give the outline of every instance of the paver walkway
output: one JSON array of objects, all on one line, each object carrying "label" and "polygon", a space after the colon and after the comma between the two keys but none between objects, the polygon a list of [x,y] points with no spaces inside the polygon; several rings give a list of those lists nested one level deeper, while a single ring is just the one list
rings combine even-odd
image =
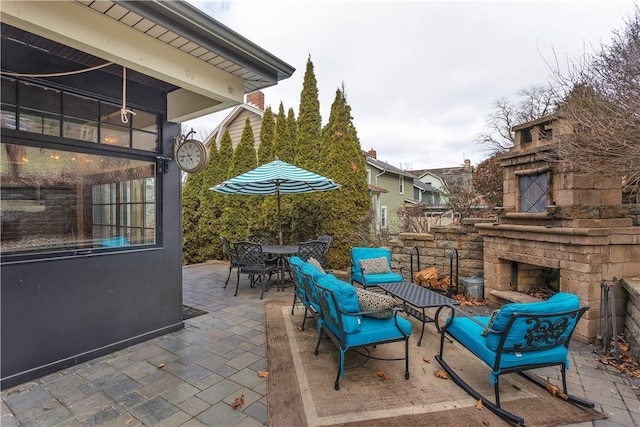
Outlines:
[{"label": "paver walkway", "polygon": [[[214,262],[184,267],[184,304],[208,311],[208,314],[187,320],[183,329],[3,391],[0,423],[2,427],[21,426],[169,426],[259,426],[267,424],[267,382],[256,374],[258,370],[266,370],[263,302],[276,299],[292,302],[292,288],[277,293],[274,287],[260,301],[258,288],[250,289],[246,277],[242,277],[238,297],[233,297],[235,276],[226,290],[221,288],[228,272],[226,263]],[[583,345],[571,350],[572,364],[568,376],[571,392],[597,403],[597,409],[606,413],[610,419],[574,425],[579,426],[640,426],[640,403],[630,380],[613,369],[598,362],[592,346]],[[230,406],[240,395],[244,395],[244,405],[236,411]],[[556,376],[555,370],[549,369],[546,374]]]}]

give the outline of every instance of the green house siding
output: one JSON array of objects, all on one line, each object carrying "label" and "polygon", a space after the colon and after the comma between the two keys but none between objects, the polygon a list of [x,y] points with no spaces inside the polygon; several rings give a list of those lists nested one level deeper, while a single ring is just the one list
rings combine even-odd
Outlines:
[{"label": "green house siding", "polygon": [[381,227],[381,209],[386,206],[387,218],[387,228],[390,234],[398,234],[401,230],[401,222],[397,211],[405,206],[405,199],[414,199],[413,186],[413,182],[411,177],[404,176],[404,192],[400,194],[400,175],[389,171],[384,171],[368,163],[367,167],[370,171],[371,181],[370,183],[387,191],[372,196],[372,206],[376,215],[376,219],[375,223],[377,228]]}]

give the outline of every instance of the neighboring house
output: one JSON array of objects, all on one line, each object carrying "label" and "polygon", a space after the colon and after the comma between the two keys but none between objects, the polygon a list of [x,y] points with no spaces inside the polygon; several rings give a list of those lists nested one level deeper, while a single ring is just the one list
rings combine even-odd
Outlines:
[{"label": "neighboring house", "polygon": [[184,1],[66,1],[2,1],[0,18],[2,23],[1,54],[2,70],[0,191],[2,228],[0,252],[1,296],[1,388],[6,388],[182,328],[182,252],[180,171],[174,159],[175,140],[179,140],[182,122],[242,104],[244,95],[276,84],[296,71],[289,65]]},{"label": "neighboring house", "polygon": [[406,199],[414,201],[414,182],[415,176],[410,173],[391,165],[376,158],[377,154],[372,148],[369,152],[364,152],[367,168],[367,180],[372,200],[372,206],[374,213],[374,223],[377,230],[385,230],[392,234],[398,234],[401,230],[401,222],[398,213],[399,210],[404,208],[406,204]]},{"label": "neighboring house", "polygon": [[417,178],[413,178],[413,184],[414,192],[412,200],[407,200],[408,203],[414,204],[418,203],[424,205],[428,207],[440,207],[441,191],[437,189],[430,184],[422,182]]},{"label": "neighboring house", "polygon": [[258,91],[246,95],[246,102],[233,108],[231,111],[221,122],[207,138],[205,142],[208,147],[214,140],[219,149],[222,137],[228,129],[234,149],[240,141],[248,117],[250,121],[255,141],[255,148],[257,151],[261,143],[260,134],[264,109],[264,92]]},{"label": "neighboring house", "polygon": [[471,161],[465,158],[463,166],[442,168],[430,169],[414,170],[410,172],[419,178],[420,181],[433,187],[441,192],[442,196],[439,202],[443,206],[447,206],[447,200],[446,195],[450,190],[456,186],[466,186],[471,185],[474,169],[471,165]]}]

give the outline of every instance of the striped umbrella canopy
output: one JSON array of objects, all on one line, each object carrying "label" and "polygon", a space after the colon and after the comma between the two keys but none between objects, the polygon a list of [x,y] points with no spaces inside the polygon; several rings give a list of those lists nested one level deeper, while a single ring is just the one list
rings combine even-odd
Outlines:
[{"label": "striped umbrella canopy", "polygon": [[282,246],[282,236],[280,202],[280,194],[293,194],[326,191],[336,189],[341,186],[330,179],[276,159],[269,163],[260,166],[252,170],[225,181],[209,189],[226,194],[259,195],[277,195],[279,242]]}]

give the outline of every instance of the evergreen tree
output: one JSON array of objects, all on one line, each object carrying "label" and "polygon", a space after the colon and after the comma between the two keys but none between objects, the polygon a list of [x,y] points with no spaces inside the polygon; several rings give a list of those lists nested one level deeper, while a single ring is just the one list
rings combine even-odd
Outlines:
[{"label": "evergreen tree", "polygon": [[294,159],[293,144],[291,138],[283,104],[280,102],[279,111],[277,116],[272,151],[273,149],[273,158],[277,157],[280,160],[289,163],[293,163]]},{"label": "evergreen tree", "polygon": [[314,67],[310,57],[307,62],[300,101],[298,121],[298,129],[296,145],[296,155],[295,157],[296,165],[311,171],[317,171],[320,163],[321,133],[321,119],[319,98],[316,78],[314,72]]},{"label": "evergreen tree", "polygon": [[[321,123],[320,106],[318,95],[317,81],[314,72],[313,64],[309,57],[306,67],[300,101],[295,148],[295,165],[315,173],[319,173],[321,144]],[[320,201],[322,196],[316,193],[298,195],[295,201],[295,207],[292,211],[292,237],[294,241],[303,241],[313,239],[322,233]]]},{"label": "evergreen tree", "polygon": [[297,122],[295,117],[295,113],[293,108],[289,108],[287,118],[287,125],[289,132],[290,141],[292,149],[291,163],[295,160],[297,136]]},{"label": "evergreen tree", "polygon": [[260,144],[258,150],[258,164],[261,165],[274,160],[273,153],[273,143],[275,131],[275,118],[270,106],[268,106],[263,114],[260,135]]},{"label": "evergreen tree", "polygon": [[[210,148],[210,161],[208,167],[201,173],[202,177],[202,187],[200,199],[200,213],[198,229],[201,242],[201,252],[200,254],[204,261],[212,259],[222,259],[224,255],[219,233],[220,223],[220,216],[223,210],[221,193],[210,190],[214,185],[218,184],[223,180],[219,180],[220,172],[220,157],[214,140],[212,140]],[[230,138],[227,131],[222,138]]]},{"label": "evergreen tree", "polygon": [[330,178],[342,185],[340,189],[322,193],[322,216],[323,234],[329,234],[333,236],[332,250],[329,255],[331,264],[334,268],[346,268],[350,263],[350,249],[356,240],[356,236],[368,233],[370,229],[370,220],[371,202],[368,195],[365,160],[360,145],[356,130],[352,122],[351,108],[347,103],[343,88],[336,91],[336,96],[332,105],[329,120],[323,131],[321,174]]},{"label": "evergreen tree", "polygon": [[202,187],[203,178],[202,174],[189,174],[183,189],[182,198],[182,214],[183,258],[186,263],[197,263],[202,262],[202,258],[200,254],[201,245],[199,229],[200,207],[200,195]]},{"label": "evergreen tree", "polygon": [[[245,239],[250,231],[251,227],[252,218],[259,206],[261,196],[231,195],[227,195],[226,200],[225,207],[221,217],[222,221],[221,233],[231,241]],[[232,178],[255,168],[257,165],[254,134],[249,119],[247,119],[244,126],[241,139],[234,152],[229,173]]]}]

